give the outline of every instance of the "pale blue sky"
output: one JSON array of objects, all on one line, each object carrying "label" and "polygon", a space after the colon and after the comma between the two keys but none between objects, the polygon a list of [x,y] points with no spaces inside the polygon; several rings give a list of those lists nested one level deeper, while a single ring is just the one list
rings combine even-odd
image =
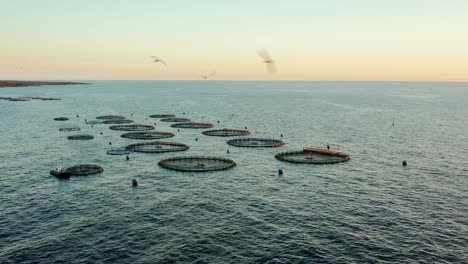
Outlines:
[{"label": "pale blue sky", "polygon": [[[216,69],[218,79],[263,79],[398,80],[468,80],[468,1],[456,0],[392,0],[264,1],[111,1],[107,0],[93,1],[22,0],[12,1],[0,0],[0,32],[2,36],[0,55],[0,78],[145,79],[196,79],[202,74]],[[268,76],[255,52],[261,48],[268,48],[278,63],[278,75]],[[157,55],[168,61],[169,68],[158,68],[147,59],[149,55]]]}]

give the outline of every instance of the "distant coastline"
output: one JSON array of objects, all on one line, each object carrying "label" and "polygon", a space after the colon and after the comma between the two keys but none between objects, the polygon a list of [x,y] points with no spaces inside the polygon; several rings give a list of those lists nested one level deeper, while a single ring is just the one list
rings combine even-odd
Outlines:
[{"label": "distant coastline", "polygon": [[87,83],[77,82],[73,82],[53,81],[14,81],[0,80],[0,88],[22,87],[34,86],[53,85],[80,85],[89,84]]}]

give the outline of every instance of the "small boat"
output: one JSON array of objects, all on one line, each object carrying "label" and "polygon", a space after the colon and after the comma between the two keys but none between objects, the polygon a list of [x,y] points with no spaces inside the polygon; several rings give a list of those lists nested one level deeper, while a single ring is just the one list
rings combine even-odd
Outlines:
[{"label": "small boat", "polygon": [[55,176],[59,178],[69,178],[71,175],[71,173],[65,170],[60,171],[54,170],[52,170],[51,169],[50,174]]}]

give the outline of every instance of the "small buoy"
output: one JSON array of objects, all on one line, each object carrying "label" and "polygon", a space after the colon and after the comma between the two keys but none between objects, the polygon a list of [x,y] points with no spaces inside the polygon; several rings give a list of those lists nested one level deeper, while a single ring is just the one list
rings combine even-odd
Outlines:
[{"label": "small buoy", "polygon": [[278,169],[278,173],[279,175],[283,175],[283,169],[279,168],[281,169]]},{"label": "small buoy", "polygon": [[330,146],[328,144],[327,147],[328,151],[330,148]]},{"label": "small buoy", "polygon": [[111,141],[110,143],[109,141],[109,145],[112,145]]},{"label": "small buoy", "polygon": [[129,155],[126,155],[126,159],[127,161],[131,159],[130,158]]},{"label": "small buoy", "polygon": [[133,178],[132,181],[132,186],[134,186],[134,187],[138,186],[138,180],[135,178]]},{"label": "small buoy", "polygon": [[185,115],[185,112],[183,112],[183,115]]},{"label": "small buoy", "polygon": [[91,127],[94,127],[94,125],[91,125]]},{"label": "small buoy", "polygon": [[407,166],[407,161],[405,160],[403,161],[402,162],[402,166]]},{"label": "small buoy", "polygon": [[77,113],[76,117],[78,118],[79,116]]},{"label": "small buoy", "polygon": [[100,131],[100,135],[103,135],[102,131],[101,133]]},{"label": "small buoy", "polygon": [[218,123],[220,123],[219,119],[217,122]]},{"label": "small buoy", "polygon": [[133,113],[131,113],[131,116],[133,116]]},{"label": "small buoy", "polygon": [[198,141],[198,138],[194,139],[197,141]]},{"label": "small buoy", "polygon": [[283,137],[283,134],[281,134],[280,137]]},{"label": "small buoy", "polygon": [[85,119],[85,122],[87,122],[87,119]]},{"label": "small buoy", "polygon": [[247,126],[245,126],[245,129],[247,129]]},{"label": "small buoy", "polygon": [[228,148],[227,152],[229,155],[230,152]]},{"label": "small buoy", "polygon": [[176,130],[179,132],[180,132],[180,129]]}]

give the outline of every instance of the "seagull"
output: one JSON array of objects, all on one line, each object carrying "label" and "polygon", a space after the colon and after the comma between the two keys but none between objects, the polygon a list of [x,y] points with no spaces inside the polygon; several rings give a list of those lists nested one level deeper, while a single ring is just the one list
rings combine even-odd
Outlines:
[{"label": "seagull", "polygon": [[264,64],[265,63],[266,64],[268,73],[272,74],[276,72],[276,69],[275,62],[271,57],[269,53],[266,49],[264,49],[257,51],[257,53],[262,59]]},{"label": "seagull", "polygon": [[205,80],[206,80],[211,77],[217,74],[215,73],[217,72],[212,72],[211,74],[201,77]]},{"label": "seagull", "polygon": [[160,62],[161,63],[165,65],[166,67],[167,65],[167,63],[163,60],[158,57],[154,56],[150,56],[152,59],[153,57],[153,62],[156,63]]}]

